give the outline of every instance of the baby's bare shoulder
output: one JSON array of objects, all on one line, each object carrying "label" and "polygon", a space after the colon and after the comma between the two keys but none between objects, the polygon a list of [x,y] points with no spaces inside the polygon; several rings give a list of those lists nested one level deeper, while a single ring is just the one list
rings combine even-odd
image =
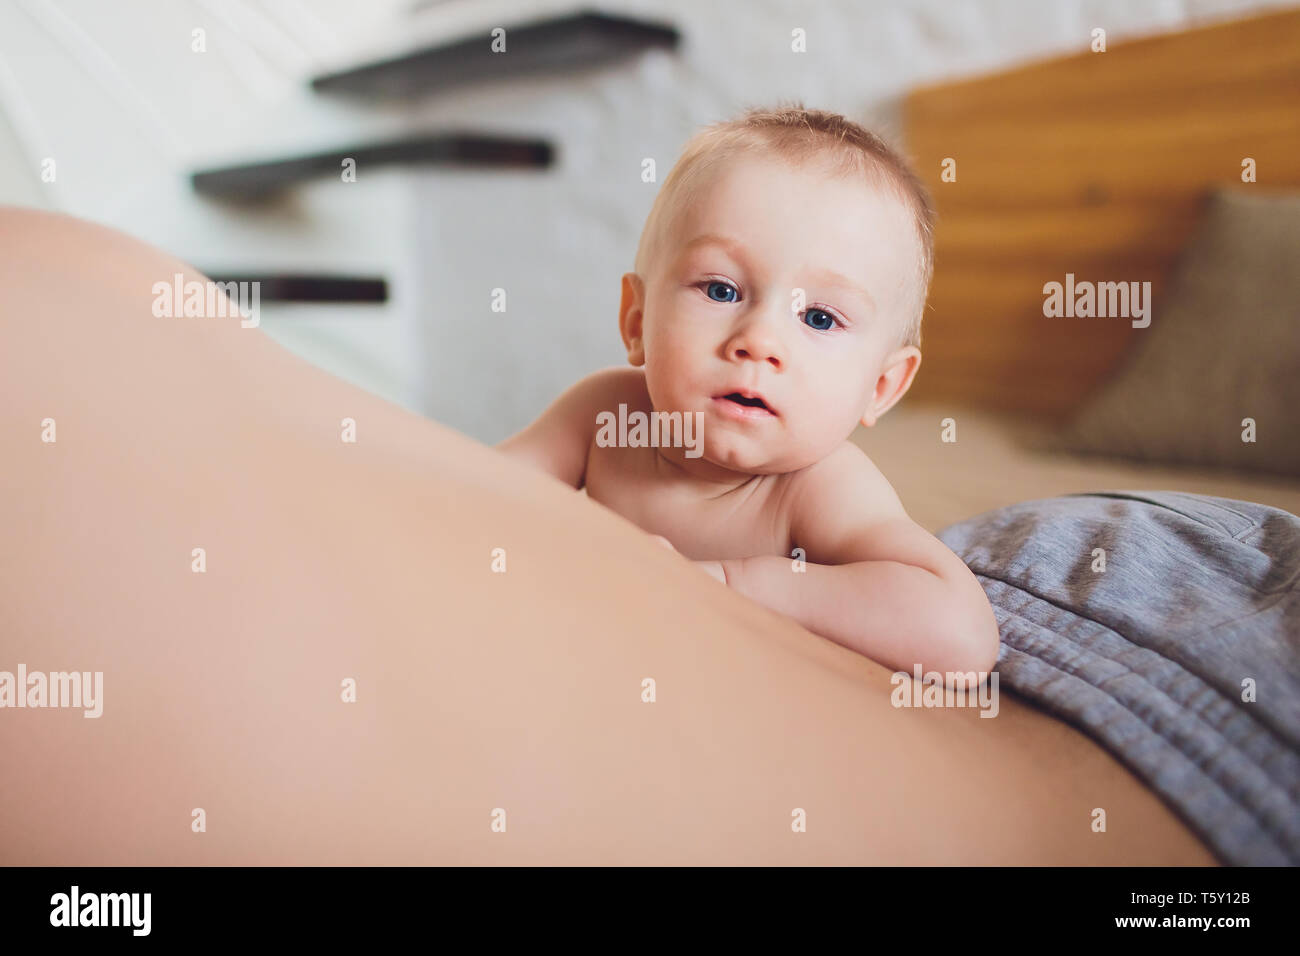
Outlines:
[{"label": "baby's bare shoulder", "polygon": [[890,482],[862,449],[850,442],[845,442],[825,458],[793,475],[788,492],[790,529],[796,542],[833,539],[849,528],[858,529],[885,521],[908,517]]},{"label": "baby's bare shoulder", "polygon": [[899,503],[893,487],[868,455],[854,443],[845,441],[824,458],[793,475],[791,491],[794,498],[811,499],[820,498],[825,505],[841,506],[856,502],[883,505]]},{"label": "baby's bare shoulder", "polygon": [[613,366],[591,373],[582,381],[591,401],[605,410],[616,411],[620,402],[628,405],[630,409],[648,407],[649,397],[643,369],[631,366]]}]

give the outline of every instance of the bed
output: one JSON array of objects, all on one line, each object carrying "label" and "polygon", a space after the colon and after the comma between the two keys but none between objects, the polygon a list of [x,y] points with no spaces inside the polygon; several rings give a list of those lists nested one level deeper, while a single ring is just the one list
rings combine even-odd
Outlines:
[{"label": "bed", "polygon": [[[924,326],[923,365],[910,394],[873,429],[858,429],[853,438],[888,475],[913,518],[930,531],[1011,502],[1081,491],[1122,488],[1163,488],[1255,501],[1300,514],[1300,477],[1107,456],[1043,451],[1046,440],[1091,401],[1152,329],[1137,329],[1128,321],[1044,319],[1042,285],[1067,273],[1149,282],[1159,308],[1180,257],[1204,220],[1207,196],[1222,186],[1263,190],[1300,186],[1300,10],[1289,11],[1112,45],[1104,53],[1082,52],[979,78],[913,90],[903,104],[905,145],[937,203],[936,270]],[[1300,426],[1291,415],[1278,426],[1300,445]],[[957,422],[957,442],[941,442],[941,421]],[[1245,158],[1253,159],[1256,183],[1242,183]],[[944,160],[955,160],[956,181],[944,181]]]}]

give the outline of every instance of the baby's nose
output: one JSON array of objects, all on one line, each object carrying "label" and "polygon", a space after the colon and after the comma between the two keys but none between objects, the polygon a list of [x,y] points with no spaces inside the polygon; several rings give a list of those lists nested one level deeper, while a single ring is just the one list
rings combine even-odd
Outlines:
[{"label": "baby's nose", "polygon": [[732,358],[738,360],[752,360],[768,363],[778,369],[782,368],[784,360],[782,346],[777,334],[768,322],[760,321],[751,321],[735,335],[729,345],[729,353]]}]

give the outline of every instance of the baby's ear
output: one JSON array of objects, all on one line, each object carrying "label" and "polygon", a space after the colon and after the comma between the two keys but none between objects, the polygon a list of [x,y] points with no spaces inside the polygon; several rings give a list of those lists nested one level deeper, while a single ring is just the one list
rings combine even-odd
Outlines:
[{"label": "baby's ear", "polygon": [[900,400],[910,387],[921,362],[922,354],[915,346],[904,346],[889,354],[882,365],[869,405],[861,420],[863,426],[872,427],[881,416]]},{"label": "baby's ear", "polygon": [[622,275],[622,288],[619,318],[620,331],[624,344],[627,349],[629,364],[640,367],[645,364],[643,340],[644,292],[644,281],[636,272],[629,272]]}]

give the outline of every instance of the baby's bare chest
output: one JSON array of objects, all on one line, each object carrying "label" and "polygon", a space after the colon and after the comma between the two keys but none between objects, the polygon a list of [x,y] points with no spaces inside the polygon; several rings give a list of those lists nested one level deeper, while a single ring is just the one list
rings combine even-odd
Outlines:
[{"label": "baby's bare chest", "polygon": [[586,477],[587,496],[614,510],[646,531],[668,537],[680,553],[693,559],[722,559],[764,554],[788,554],[791,546],[783,476],[759,476],[741,488],[715,498],[683,490],[679,484],[663,479],[664,466],[656,464],[657,448],[601,447],[593,446],[589,454]]}]

